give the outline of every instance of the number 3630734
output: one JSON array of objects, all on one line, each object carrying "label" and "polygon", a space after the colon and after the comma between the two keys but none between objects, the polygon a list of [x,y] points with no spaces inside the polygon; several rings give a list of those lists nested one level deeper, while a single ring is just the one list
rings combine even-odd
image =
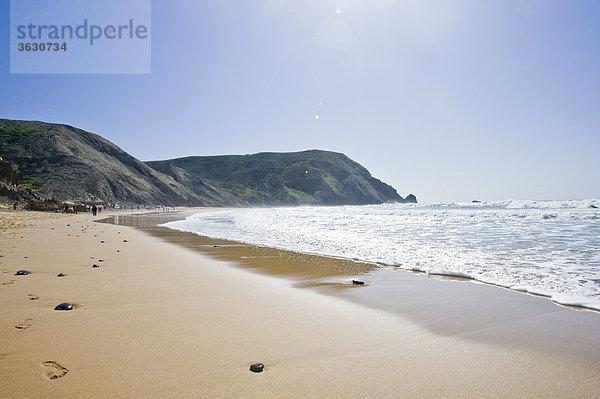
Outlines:
[{"label": "number 3630734", "polygon": [[54,52],[63,51],[67,51],[67,42],[59,43],[54,43],[50,42],[46,43],[26,43],[20,42],[22,43],[18,43],[18,51],[27,51],[42,52],[47,51],[45,52],[56,51]]}]

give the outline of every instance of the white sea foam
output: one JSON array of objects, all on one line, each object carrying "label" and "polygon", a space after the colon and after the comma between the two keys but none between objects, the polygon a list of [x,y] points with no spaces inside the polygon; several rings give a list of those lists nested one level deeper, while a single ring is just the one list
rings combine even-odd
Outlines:
[{"label": "white sea foam", "polygon": [[558,303],[600,309],[600,200],[548,201],[525,201],[510,200],[495,202],[432,204],[392,204],[365,206],[230,209],[199,212],[181,221],[166,223],[167,227],[208,236],[297,251],[398,266],[405,269],[470,278],[514,289],[547,296]]}]

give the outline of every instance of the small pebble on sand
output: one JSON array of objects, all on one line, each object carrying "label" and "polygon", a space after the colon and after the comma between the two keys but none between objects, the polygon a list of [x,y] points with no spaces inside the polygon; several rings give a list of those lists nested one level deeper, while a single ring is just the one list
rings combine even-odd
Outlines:
[{"label": "small pebble on sand", "polygon": [[54,310],[67,311],[73,310],[73,305],[69,303],[61,303],[54,308]]},{"label": "small pebble on sand", "polygon": [[254,372],[255,373],[259,373],[263,371],[264,369],[264,364],[260,363],[256,363],[258,364],[252,364],[250,367],[250,371]]}]

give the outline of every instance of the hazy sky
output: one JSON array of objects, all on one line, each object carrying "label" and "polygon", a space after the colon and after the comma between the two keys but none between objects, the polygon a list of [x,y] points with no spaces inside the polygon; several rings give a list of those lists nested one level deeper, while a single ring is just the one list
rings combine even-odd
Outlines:
[{"label": "hazy sky", "polygon": [[152,2],[152,73],[148,75],[9,75],[9,0],[0,0],[1,62],[0,77],[0,117],[65,123],[102,135],[141,160],[165,159],[190,155],[241,154],[268,151],[294,151],[316,148],[343,152],[369,169],[373,175],[396,187],[401,196],[414,193],[421,202],[487,200],[515,198],[536,199],[600,198],[600,1],[596,0],[344,0],[156,0]]}]

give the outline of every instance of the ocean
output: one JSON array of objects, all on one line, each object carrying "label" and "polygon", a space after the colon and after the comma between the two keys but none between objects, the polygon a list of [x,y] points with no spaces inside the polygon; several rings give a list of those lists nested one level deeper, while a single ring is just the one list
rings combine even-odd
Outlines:
[{"label": "ocean", "polygon": [[182,220],[170,222],[163,225],[172,229],[190,232],[205,236],[306,253],[357,260],[388,267],[389,266],[436,275],[463,277],[512,289],[546,296],[559,304],[577,306],[600,310],[600,199],[561,201],[532,201],[514,200],[474,203],[394,204],[356,206],[316,207],[311,206],[293,207],[229,209],[200,211]]}]

